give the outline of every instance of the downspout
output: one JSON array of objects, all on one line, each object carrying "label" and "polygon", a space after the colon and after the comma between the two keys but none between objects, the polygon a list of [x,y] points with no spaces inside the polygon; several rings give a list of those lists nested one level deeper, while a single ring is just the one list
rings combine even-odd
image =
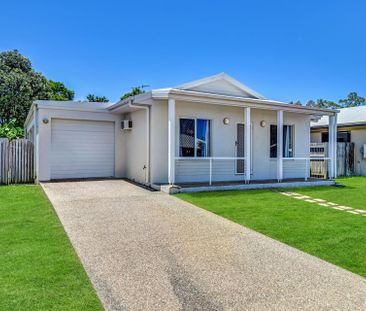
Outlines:
[{"label": "downspout", "polygon": [[147,172],[147,176],[145,177],[145,181],[146,185],[150,186],[151,184],[151,168],[150,170],[151,164],[151,142],[151,109],[151,105],[143,104],[135,104],[132,99],[127,106],[136,108],[143,109],[146,111],[146,125],[147,123],[146,130],[146,140],[147,138],[146,145],[146,160],[147,166],[146,168]]},{"label": "downspout", "polygon": [[34,134],[33,132],[34,138],[34,174],[35,182],[38,183],[39,183],[39,175],[38,177],[39,167],[39,112],[38,105],[39,104],[35,103],[33,108],[34,112]]}]

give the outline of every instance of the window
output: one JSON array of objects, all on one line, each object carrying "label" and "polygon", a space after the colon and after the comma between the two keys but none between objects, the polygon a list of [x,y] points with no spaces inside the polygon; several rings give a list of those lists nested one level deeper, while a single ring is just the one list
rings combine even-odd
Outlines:
[{"label": "window", "polygon": [[181,157],[208,157],[210,153],[210,120],[200,119],[195,119],[182,118],[180,121],[180,126],[179,149],[179,153]]},{"label": "window", "polygon": [[[351,132],[344,131],[342,131],[337,132],[337,142],[351,142]],[[322,142],[324,143],[329,141],[329,136],[328,132],[323,132],[322,135]]]},{"label": "window", "polygon": [[[283,128],[283,157],[294,157],[294,126],[292,125],[284,125]],[[277,156],[277,125],[271,125],[270,128],[270,157],[272,158],[276,158]]]}]

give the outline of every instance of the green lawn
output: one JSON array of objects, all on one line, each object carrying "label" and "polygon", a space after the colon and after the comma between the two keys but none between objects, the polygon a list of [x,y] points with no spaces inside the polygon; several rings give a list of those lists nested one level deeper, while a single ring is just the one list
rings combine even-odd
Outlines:
[{"label": "green lawn", "polygon": [[293,191],[315,197],[321,198],[336,203],[348,206],[359,209],[366,209],[366,177],[349,177],[345,178],[341,178],[337,179],[337,185],[342,186],[338,188],[334,187],[312,187],[297,189],[292,189]]},{"label": "green lawn", "polygon": [[[292,246],[366,277],[366,217],[332,209],[294,199],[269,190],[250,190],[246,191],[231,191],[185,194],[178,194],[177,196],[198,206]],[[366,190],[365,186],[366,178],[349,178],[339,180],[339,183],[344,184],[346,188],[322,187],[307,189],[291,189],[294,191],[316,196],[353,207],[364,207],[361,202],[366,202]]]},{"label": "green lawn", "polygon": [[16,186],[0,186],[0,310],[104,310],[94,290],[51,205],[40,187],[33,185],[20,185]]}]

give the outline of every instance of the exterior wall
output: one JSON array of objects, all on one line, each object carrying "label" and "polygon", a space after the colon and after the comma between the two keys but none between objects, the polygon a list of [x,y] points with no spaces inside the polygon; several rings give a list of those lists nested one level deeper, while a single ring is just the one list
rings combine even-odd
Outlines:
[{"label": "exterior wall", "polygon": [[[51,143],[51,127],[53,119],[70,119],[79,120],[102,121],[110,121],[115,122],[115,177],[124,177],[125,169],[123,159],[123,139],[120,127],[121,116],[115,115],[108,113],[100,112],[78,111],[58,109],[45,109],[39,106],[38,115],[38,129],[36,135],[36,157],[37,177],[38,181],[46,181],[50,180],[51,173],[50,169]],[[50,121],[46,124],[42,122],[43,119],[47,119]]]},{"label": "exterior wall", "polygon": [[[277,158],[270,158],[270,124],[277,124],[277,111],[270,111],[254,109],[252,113],[253,135],[253,165],[253,170],[252,179],[258,180],[267,179],[277,179]],[[306,158],[310,156],[310,116],[301,114],[291,113],[284,112],[284,125],[294,125],[294,158]],[[285,160],[283,166],[284,174],[284,178],[303,178],[305,175],[305,160]],[[263,129],[259,124],[263,119],[267,124]]]},{"label": "exterior wall", "polygon": [[311,135],[311,142],[314,143],[320,143],[322,142],[321,137],[321,132],[313,132],[312,130]]},{"label": "exterior wall", "polygon": [[123,159],[125,167],[125,176],[131,180],[135,181],[139,183],[146,184],[148,180],[147,159],[147,134],[146,109],[141,109],[124,116],[124,118],[132,121],[132,130],[125,130],[121,133],[124,139],[124,144],[123,149],[125,150]]},{"label": "exterior wall", "polygon": [[354,161],[355,159],[355,173],[358,175],[366,176],[366,161],[363,157],[362,149],[364,144],[366,144],[366,129],[354,129],[356,130],[351,130],[351,141],[355,143],[354,156],[355,156]]},{"label": "exterior wall", "polygon": [[167,101],[154,101],[151,107],[151,148],[150,152],[151,158],[151,183],[159,184],[160,183],[167,183],[168,179],[168,116]]},{"label": "exterior wall", "polygon": [[[200,118],[211,120],[211,157],[236,157],[236,130],[237,123],[244,123],[244,108],[176,101],[176,120],[175,155],[179,156],[179,119],[183,117]],[[277,159],[270,159],[270,124],[277,124],[277,111],[252,109],[251,117],[252,121],[252,180],[277,179]],[[151,179],[152,183],[167,183],[167,160],[167,101],[153,102],[152,110],[151,129]],[[284,112],[284,124],[294,125],[295,134],[294,143],[294,157],[310,157],[310,116]],[[208,181],[209,164],[208,160],[181,160],[176,165],[176,182],[191,182]],[[218,160],[213,162],[213,176],[215,181],[215,168],[221,180],[243,180],[245,176],[236,173],[235,160]],[[304,177],[305,166],[302,162],[293,161],[294,165],[300,169],[287,178]],[[224,125],[222,120],[226,117],[231,121],[228,125]],[[263,119],[267,125],[263,128],[259,125]]]}]

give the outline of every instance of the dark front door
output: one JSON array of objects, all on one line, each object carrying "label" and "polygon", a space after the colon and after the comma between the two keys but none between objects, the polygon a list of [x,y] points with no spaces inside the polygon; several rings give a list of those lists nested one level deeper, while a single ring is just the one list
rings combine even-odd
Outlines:
[{"label": "dark front door", "polygon": [[[244,157],[244,124],[237,123],[237,130],[236,149],[236,156],[239,157]],[[237,160],[236,161],[236,173],[239,174],[244,174],[245,164],[245,160],[239,159]]]}]

